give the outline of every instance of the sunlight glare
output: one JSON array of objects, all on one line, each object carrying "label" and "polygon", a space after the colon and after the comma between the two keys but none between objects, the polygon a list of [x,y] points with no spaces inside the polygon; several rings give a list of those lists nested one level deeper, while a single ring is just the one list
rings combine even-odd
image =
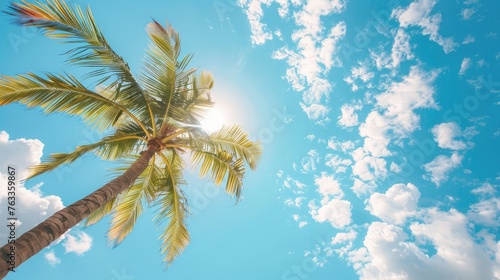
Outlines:
[{"label": "sunlight glare", "polygon": [[207,113],[205,117],[201,122],[201,125],[204,130],[209,133],[213,132],[219,129],[223,126],[224,122],[224,117],[221,113],[221,112],[217,110],[212,108]]}]

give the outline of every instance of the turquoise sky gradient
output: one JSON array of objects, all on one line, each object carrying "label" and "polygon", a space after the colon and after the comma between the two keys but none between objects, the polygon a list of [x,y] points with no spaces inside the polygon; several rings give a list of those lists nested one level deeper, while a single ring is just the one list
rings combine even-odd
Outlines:
[{"label": "turquoise sky gradient", "polygon": [[[152,208],[140,218],[133,231],[121,245],[111,249],[106,240],[108,218],[88,228],[76,226],[64,239],[30,259],[5,279],[284,279],[500,279],[499,121],[500,63],[500,2],[480,0],[453,1],[419,0],[411,1],[305,0],[123,1],[77,0],[76,4],[91,7],[97,22],[114,50],[124,58],[137,75],[141,70],[143,56],[148,43],[144,28],[153,18],[163,24],[167,19],[180,34],[183,53],[195,53],[191,65],[212,72],[216,81],[212,93],[218,109],[230,123],[238,123],[256,140],[263,142],[264,152],[258,170],[246,174],[242,201],[238,203],[191,172],[186,188],[191,214],[188,220],[191,242],[185,252],[165,271],[159,251],[158,232],[151,221],[155,214]],[[16,104],[0,107],[0,187],[6,186],[5,167],[14,163],[22,172],[51,153],[67,152],[77,146],[97,140],[100,135],[94,133],[77,118],[57,114],[46,116],[40,111]],[[18,192],[20,231],[25,231],[55,211],[85,196],[109,180],[109,170],[117,163],[101,161],[90,155],[70,165],[28,181]],[[67,71],[79,75],[87,70],[68,66],[63,55],[69,48],[31,30],[12,25],[9,16],[2,14],[0,18],[0,75]],[[0,220],[6,221],[5,196],[3,188],[0,194]],[[5,242],[7,236],[1,232],[0,241]]]}]

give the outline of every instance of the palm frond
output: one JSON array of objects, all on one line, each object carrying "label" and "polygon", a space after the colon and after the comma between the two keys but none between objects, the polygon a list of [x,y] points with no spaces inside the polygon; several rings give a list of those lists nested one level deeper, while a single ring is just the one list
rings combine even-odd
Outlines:
[{"label": "palm frond", "polygon": [[155,21],[153,21],[145,28],[150,38],[151,42],[145,58],[145,65],[143,74],[140,77],[146,91],[153,97],[159,100],[162,104],[161,108],[163,112],[158,112],[158,116],[162,117],[167,113],[172,96],[175,88],[177,69],[177,59],[180,49],[180,44],[179,37],[176,31],[169,25],[165,28]]},{"label": "palm frond", "polygon": [[187,203],[184,194],[180,189],[180,184],[184,183],[182,173],[182,159],[173,151],[170,157],[163,156],[166,164],[164,176],[164,183],[160,189],[160,193],[156,205],[159,206],[159,212],[155,218],[157,227],[168,220],[168,222],[159,238],[162,240],[161,249],[161,253],[165,254],[164,261],[169,266],[173,261],[187,246],[190,240],[189,233],[187,229],[185,221],[187,212]]},{"label": "palm frond", "polygon": [[13,76],[4,76],[0,77],[0,106],[10,104],[15,102],[19,102],[30,107],[40,106],[46,113],[61,112],[82,117],[89,124],[104,129],[114,125],[120,118],[122,114],[125,114],[139,125],[147,135],[149,132],[143,123],[131,112],[122,106],[88,89],[83,85],[74,77],[70,75],[62,76],[47,74],[47,79],[31,73],[25,75]]},{"label": "palm frond", "polygon": [[230,126],[224,126],[220,129],[210,134],[210,140],[207,144],[213,147],[216,153],[223,151],[229,151],[233,154],[244,159],[251,169],[255,169],[262,153],[262,146],[257,142],[253,142],[248,139],[248,135],[237,125],[232,125]]},{"label": "palm frond", "polygon": [[150,203],[156,199],[158,186],[162,184],[162,172],[157,163],[156,156],[154,156],[146,169],[139,177],[136,181],[124,194],[118,203],[116,203],[113,211],[111,223],[108,233],[108,240],[115,246],[119,245],[128,235],[132,231],[137,219],[143,211],[143,205],[146,203]]},{"label": "palm frond", "polygon": [[129,147],[134,147],[145,140],[141,138],[134,136],[119,134],[108,136],[97,142],[86,145],[78,146],[73,152],[64,154],[53,154],[49,156],[49,158],[42,163],[34,166],[29,169],[29,174],[26,180],[30,179],[34,177],[55,169],[61,165],[73,162],[88,152],[94,151],[103,158],[108,159],[112,159],[128,155],[136,150]]},{"label": "palm frond", "polygon": [[152,123],[154,129],[153,115],[149,107],[150,100],[133,75],[128,65],[121,56],[117,55],[109,45],[100,29],[96,24],[90,8],[84,10],[77,5],[71,7],[63,1],[57,0],[46,0],[45,3],[40,2],[30,3],[24,1],[20,3],[12,3],[7,13],[14,16],[15,23],[24,26],[34,26],[41,30],[49,37],[57,39],[63,39],[68,43],[73,43],[79,45],[69,51],[70,56],[69,62],[77,65],[98,68],[85,76],[90,77],[100,77],[99,83],[112,79],[121,84],[121,91],[117,102],[131,111],[143,116],[147,121]]},{"label": "palm frond", "polygon": [[192,155],[192,159],[195,165],[199,166],[199,171],[200,177],[205,177],[208,173],[216,185],[220,185],[226,176],[227,174],[226,188],[226,192],[231,195],[235,195],[238,200],[240,198],[242,187],[242,183],[245,172],[244,161],[240,158],[234,159],[233,155],[225,151],[222,151],[217,154],[201,150],[193,150]]},{"label": "palm frond", "polygon": [[198,76],[193,73],[189,73],[190,76],[184,79],[184,83],[179,86],[179,89],[174,96],[170,116],[176,120],[194,125],[199,125],[201,120],[202,120],[208,111],[213,105],[210,94],[210,90],[213,85],[213,79],[212,74],[207,71],[202,71]]}]

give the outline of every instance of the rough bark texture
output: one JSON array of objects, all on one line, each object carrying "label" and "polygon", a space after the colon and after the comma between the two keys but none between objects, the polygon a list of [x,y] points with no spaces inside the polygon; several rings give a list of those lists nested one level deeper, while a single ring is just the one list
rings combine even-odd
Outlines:
[{"label": "rough bark texture", "polygon": [[86,197],[57,212],[47,219],[19,237],[15,240],[15,244],[6,244],[0,248],[0,279],[3,279],[9,271],[11,252],[11,246],[15,245],[15,270],[28,259],[36,254],[54,241],[67,231],[90,215],[91,213],[129,187],[147,167],[150,160],[158,148],[156,143],[149,146],[147,150],[140,156],[124,174],[116,178]]}]

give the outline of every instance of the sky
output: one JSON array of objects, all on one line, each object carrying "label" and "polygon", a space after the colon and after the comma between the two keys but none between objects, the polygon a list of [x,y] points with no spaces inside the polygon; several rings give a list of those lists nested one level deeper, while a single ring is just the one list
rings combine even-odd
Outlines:
[{"label": "sky", "polygon": [[[192,243],[167,270],[161,262],[159,232],[151,221],[155,214],[152,208],[142,215],[128,238],[114,249],[106,243],[107,219],[87,228],[79,225],[8,275],[7,279],[99,279],[115,280],[150,279],[301,279],[500,279],[500,175],[499,162],[500,32],[499,1],[475,0],[457,1],[417,0],[411,1],[311,0],[119,1],[74,0],[77,5],[90,6],[110,45],[127,61],[135,74],[141,71],[143,55],[148,43],[144,28],[153,18],[161,23],[168,21],[180,33],[183,53],[195,53],[192,66],[214,73],[215,85],[212,91],[216,109],[226,122],[239,124],[265,147],[258,170],[246,172],[242,199],[239,203],[192,172],[187,174],[188,185],[184,187],[191,213],[187,221]],[[52,153],[68,152],[76,147],[102,138],[79,119],[61,114],[44,115],[40,109],[14,104],[0,107],[0,220],[6,221],[7,166],[15,166],[21,179],[29,166],[36,164]],[[92,192],[110,179],[110,169],[119,163],[102,161],[91,155],[26,182],[16,192],[19,235],[60,209]],[[0,75],[70,72],[80,76],[86,70],[67,65],[64,54],[68,47],[44,37],[35,30],[12,25],[4,13],[0,17]],[[2,229],[0,240],[4,244],[8,237]]]}]

